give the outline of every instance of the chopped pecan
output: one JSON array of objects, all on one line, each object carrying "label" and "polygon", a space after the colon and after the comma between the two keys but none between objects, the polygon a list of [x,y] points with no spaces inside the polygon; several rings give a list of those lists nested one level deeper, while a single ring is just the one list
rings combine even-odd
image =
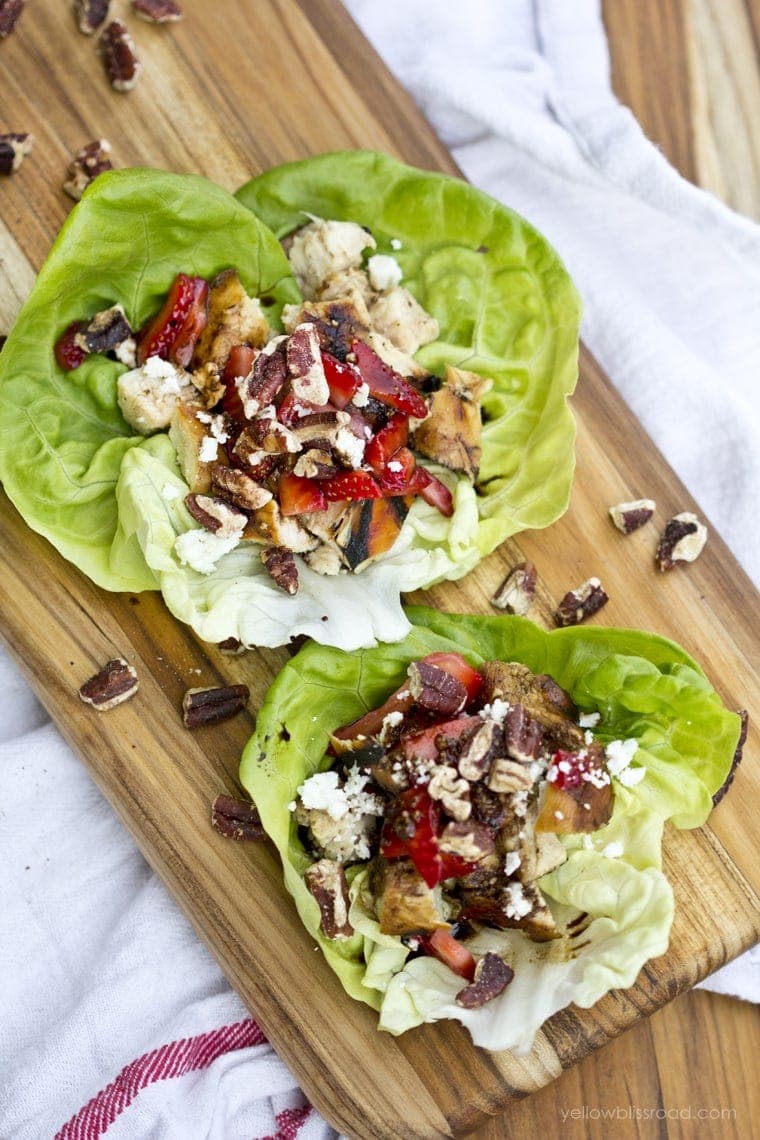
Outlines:
[{"label": "chopped pecan", "polygon": [[713,796],[713,805],[717,805],[721,801],[728,791],[732,783],[742,758],[744,746],[746,742],[748,729],[748,714],[747,710],[742,710],[738,713],[741,723],[740,734],[730,768],[728,775],[719,789]]},{"label": "chopped pecan", "polygon": [[9,175],[17,171],[25,158],[32,151],[34,144],[34,137],[29,133],[9,133],[0,135],[0,175]]},{"label": "chopped pecan", "polygon": [[481,779],[489,769],[492,761],[495,756],[502,754],[504,745],[502,728],[494,721],[487,719],[476,730],[458,759],[457,764],[461,776],[473,783]]},{"label": "chopped pecan", "polygon": [[5,38],[12,32],[21,13],[24,7],[25,0],[0,0],[0,39]]},{"label": "chopped pecan", "polygon": [[250,696],[249,688],[243,684],[203,689],[204,688],[194,688],[187,691],[183,699],[183,724],[190,729],[219,723],[236,715],[243,710]]},{"label": "chopped pecan", "polygon": [[220,498],[201,494],[191,493],[185,497],[185,504],[190,514],[207,530],[223,538],[240,533],[247,521],[248,517],[244,512]]},{"label": "chopped pecan", "polygon": [[576,625],[597,612],[609,599],[598,578],[592,577],[575,589],[568,592],[562,599],[555,614],[556,625],[563,627]]},{"label": "chopped pecan", "polygon": [[495,844],[492,831],[484,824],[470,820],[466,821],[453,821],[446,824],[439,838],[438,845],[440,850],[449,853],[454,854],[469,862],[477,862],[494,852]]},{"label": "chopped pecan", "polygon": [[490,790],[499,793],[508,793],[527,790],[531,787],[534,781],[528,766],[519,762],[503,757],[496,757],[492,762],[486,783]]},{"label": "chopped pecan", "polygon": [[544,734],[543,726],[527,714],[525,708],[519,703],[510,708],[505,718],[504,725],[504,738],[508,756],[514,760],[528,762],[535,759],[541,750]]},{"label": "chopped pecan", "polygon": [[149,23],[160,24],[179,21],[182,17],[181,8],[172,0],[132,0],[132,6],[137,16]]},{"label": "chopped pecan", "polygon": [[707,529],[692,512],[683,512],[674,516],[669,520],[659,541],[655,557],[656,563],[661,571],[672,570],[678,562],[693,562],[703,550],[707,537]]},{"label": "chopped pecan", "polygon": [[310,448],[301,453],[293,469],[295,475],[317,480],[328,478],[337,473],[337,468],[330,451],[319,448]]},{"label": "chopped pecan", "polygon": [[532,562],[526,561],[515,566],[503,582],[492,599],[492,604],[496,607],[504,610],[511,614],[524,615],[528,612],[534,600],[536,592],[537,574],[535,566]]},{"label": "chopped pecan", "polygon": [[281,336],[273,339],[259,352],[255,360],[251,374],[238,388],[246,418],[252,419],[265,407],[269,405],[274,397],[287,380],[287,371],[285,337]]},{"label": "chopped pecan", "polygon": [[127,700],[137,692],[139,685],[136,670],[122,658],[111,660],[96,674],[87,680],[79,689],[79,695],[82,701],[91,705],[99,711],[106,711]]},{"label": "chopped pecan", "polygon": [[331,397],[321,358],[319,339],[315,325],[307,322],[296,326],[287,342],[286,353],[287,366],[291,379],[293,393],[296,399],[319,405],[325,405]]},{"label": "chopped pecan", "polygon": [[264,506],[272,500],[272,493],[243,472],[236,469],[216,465],[212,474],[212,480],[213,488],[229,498],[235,505],[243,510],[257,510]]},{"label": "chopped pecan", "polygon": [[132,331],[123,308],[119,303],[97,313],[74,336],[74,344],[87,353],[106,353],[116,349],[132,338]]},{"label": "chopped pecan", "polygon": [[81,32],[86,35],[91,35],[102,27],[108,19],[110,6],[110,0],[75,0],[75,10],[78,26]]},{"label": "chopped pecan", "polygon": [[266,833],[261,823],[258,811],[251,801],[241,801],[226,795],[218,795],[212,807],[211,822],[213,827],[225,837],[240,841],[261,840],[266,839]]},{"label": "chopped pecan", "polygon": [[436,666],[422,661],[411,663],[408,672],[410,692],[420,707],[446,716],[455,714],[463,709],[467,701],[467,691],[463,683],[446,671]]},{"label": "chopped pecan", "polygon": [[229,637],[218,643],[217,647],[222,654],[232,656],[239,656],[246,652],[247,647],[237,637]]},{"label": "chopped pecan", "polygon": [[120,20],[114,20],[109,23],[101,34],[99,41],[99,48],[110,84],[116,92],[126,93],[134,87],[141,71],[142,65],[137,53],[135,44],[124,22]]},{"label": "chopped pecan", "polygon": [[633,501],[620,503],[609,508],[609,513],[613,523],[623,534],[627,535],[638,529],[650,520],[656,508],[656,501],[649,499],[642,499]]},{"label": "chopped pecan", "polygon": [[273,546],[264,548],[260,556],[265,568],[277,586],[290,595],[294,595],[298,592],[299,583],[298,570],[293,552],[283,547]]},{"label": "chopped pecan", "polygon": [[446,765],[439,765],[433,771],[427,790],[431,799],[440,801],[445,811],[455,820],[461,822],[468,819],[471,811],[471,804],[469,796],[469,784],[467,780],[459,776],[456,768]]},{"label": "chopped pecan", "polygon": [[76,201],[80,200],[85,190],[97,176],[114,168],[110,158],[111,146],[106,139],[92,140],[76,154],[68,167],[67,178],[63,185],[63,190]]},{"label": "chopped pecan", "polygon": [[308,867],[304,875],[305,884],[319,905],[321,917],[320,926],[325,936],[330,939],[343,940],[350,938],[354,931],[348,920],[349,894],[343,863],[324,858]]},{"label": "chopped pecan", "polygon": [[501,994],[514,977],[514,970],[498,955],[489,951],[476,964],[474,981],[462,989],[456,996],[456,1004],[464,1008],[473,1009],[480,1008]]}]

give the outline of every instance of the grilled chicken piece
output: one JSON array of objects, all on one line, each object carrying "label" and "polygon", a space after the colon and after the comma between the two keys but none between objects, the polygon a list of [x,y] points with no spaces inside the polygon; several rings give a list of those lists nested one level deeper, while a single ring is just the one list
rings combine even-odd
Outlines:
[{"label": "grilled chicken piece", "polygon": [[520,863],[515,875],[523,882],[533,882],[565,862],[568,853],[555,833],[547,832],[536,833],[534,825],[536,812],[535,807],[524,820],[518,839],[519,845],[517,849],[520,859]]},{"label": "grilled chicken piece", "polygon": [[328,300],[326,301],[309,301],[301,305],[284,305],[281,319],[286,332],[292,333],[300,323],[311,323],[316,327],[321,349],[344,362],[355,339],[367,340],[368,327],[366,309],[363,313],[359,307],[347,300]]},{"label": "grilled chicken piece", "polygon": [[177,453],[178,463],[183,476],[191,491],[197,493],[208,493],[211,487],[212,472],[218,459],[224,460],[223,448],[219,447],[213,459],[203,459],[203,449],[208,429],[197,417],[198,412],[205,413],[205,406],[193,399],[178,404],[173,413],[169,427],[169,437]]},{"label": "grilled chicken piece", "polygon": [[479,401],[488,384],[484,379],[466,371],[447,366],[443,384],[430,398],[430,412],[428,417],[417,429],[414,435],[414,447],[421,454],[454,470],[465,472],[473,482],[477,477],[481,453],[481,433],[482,425]]},{"label": "grilled chicken piece", "polygon": [[201,395],[203,403],[206,408],[212,408],[216,406],[225,394],[225,386],[220,377],[219,365],[212,360],[194,370],[191,375],[192,383]]},{"label": "grilled chicken piece", "polygon": [[544,684],[544,678],[533,674],[526,666],[516,662],[507,663],[498,661],[485,662],[481,670],[484,677],[483,700],[490,703],[499,697],[512,705],[521,704],[529,715],[545,727],[547,745],[550,749],[563,748],[576,751],[584,746],[584,732],[560,710],[553,693]]},{"label": "grilled chicken piece", "polygon": [[491,865],[491,859],[485,858],[483,866],[479,866],[462,880],[461,898],[463,903],[461,917],[488,924],[499,929],[520,928],[534,941],[547,941],[561,936],[552,916],[538,889],[532,884],[525,884],[515,880],[505,881],[502,871]]},{"label": "grilled chicken piece", "polygon": [[604,757],[604,749],[601,744],[595,743],[585,747],[586,761],[593,769],[593,778],[563,785],[547,780],[541,797],[539,813],[535,823],[536,832],[549,832],[563,834],[595,831],[610,821],[614,804],[614,794]]},{"label": "grilled chicken piece", "polygon": [[184,394],[191,390],[186,373],[169,362],[153,357],[143,365],[120,375],[117,381],[117,398],[124,420],[139,433],[146,436],[168,427],[177,406]]},{"label": "grilled chicken piece", "polygon": [[277,502],[273,499],[262,507],[252,512],[249,522],[243,534],[245,540],[262,543],[268,546],[284,547],[296,553],[314,550],[318,543],[317,539],[312,535],[293,517],[283,517]]},{"label": "grilled chicken piece", "polygon": [[428,371],[414,360],[414,358],[400,349],[384,335],[372,328],[368,333],[361,338],[373,349],[382,360],[403,377],[421,380],[429,376]]},{"label": "grilled chicken piece", "polygon": [[219,273],[210,284],[208,299],[208,321],[197,343],[194,359],[199,367],[213,361],[221,370],[226,363],[231,349],[235,345],[247,344],[257,348],[261,347],[270,339],[272,332],[258,299],[249,297],[235,269],[226,269]]},{"label": "grilled chicken piece", "polygon": [[326,280],[317,292],[316,297],[319,301],[338,300],[346,300],[353,304],[360,313],[366,313],[366,320],[369,324],[369,306],[374,295],[366,271],[354,268],[337,273]]},{"label": "grilled chicken piece", "polygon": [[449,926],[441,911],[439,895],[427,886],[409,858],[403,858],[390,861],[378,856],[371,865],[370,878],[376,913],[382,933],[401,936],[423,931],[431,931]]},{"label": "grilled chicken piece", "polygon": [[377,247],[371,234],[356,223],[315,218],[297,231],[289,240],[288,256],[292,270],[305,297],[314,298],[319,288],[331,277],[346,270],[360,267],[364,249]]},{"label": "grilled chicken piece", "polygon": [[411,356],[415,354],[421,346],[435,340],[439,334],[439,325],[437,320],[424,309],[408,290],[400,286],[395,286],[386,292],[382,293],[370,305],[370,315],[372,327],[391,341],[397,348]]}]

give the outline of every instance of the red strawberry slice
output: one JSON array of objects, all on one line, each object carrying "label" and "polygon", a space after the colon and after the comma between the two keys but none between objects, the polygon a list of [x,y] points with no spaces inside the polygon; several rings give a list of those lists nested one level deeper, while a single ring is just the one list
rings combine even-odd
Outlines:
[{"label": "red strawberry slice", "polygon": [[222,410],[229,414],[238,425],[243,425],[245,418],[241,400],[235,380],[247,376],[251,370],[256,352],[252,347],[245,345],[239,345],[232,348],[222,375],[222,380],[225,386],[225,394],[222,399]]},{"label": "red strawberry slice", "polygon": [[353,501],[383,498],[381,488],[369,472],[360,469],[344,472],[325,480],[321,481],[320,486],[323,490],[327,501]]},{"label": "red strawberry slice", "polygon": [[160,311],[140,334],[137,352],[137,361],[141,366],[151,355],[174,361],[184,367],[189,365],[199,336],[207,322],[208,283],[202,278],[179,273],[175,279]]},{"label": "red strawberry slice", "polygon": [[328,353],[322,352],[321,357],[330,393],[330,402],[339,409],[343,409],[352,399],[361,383],[361,376],[355,367],[348,363],[341,362]]},{"label": "red strawberry slice", "polygon": [[380,485],[384,493],[389,496],[395,496],[418,493],[422,485],[419,479],[415,477],[417,471],[415,458],[408,448],[402,447],[394,453],[380,474],[379,479]]},{"label": "red strawberry slice", "polygon": [[282,516],[288,516],[326,509],[327,502],[319,484],[307,478],[288,473],[281,476],[278,485],[278,495]]},{"label": "red strawberry slice", "polygon": [[421,393],[390,367],[368,346],[359,340],[352,342],[352,351],[355,355],[362,378],[367,384],[371,395],[381,402],[396,408],[407,415],[419,419],[425,418],[428,413],[427,403]]},{"label": "red strawberry slice", "polygon": [[388,462],[399,448],[405,448],[408,441],[408,417],[401,412],[395,412],[385,427],[381,428],[365,449],[365,460],[379,476],[384,470]]},{"label": "red strawberry slice", "polygon": [[424,467],[417,467],[415,477],[419,482],[418,491],[422,498],[429,504],[441,511],[448,518],[453,514],[453,497],[446,485]]},{"label": "red strawberry slice", "polygon": [[79,367],[87,356],[86,352],[75,343],[75,336],[86,327],[87,321],[74,321],[67,328],[55,344],[54,351],[57,362],[63,370],[70,371]]}]

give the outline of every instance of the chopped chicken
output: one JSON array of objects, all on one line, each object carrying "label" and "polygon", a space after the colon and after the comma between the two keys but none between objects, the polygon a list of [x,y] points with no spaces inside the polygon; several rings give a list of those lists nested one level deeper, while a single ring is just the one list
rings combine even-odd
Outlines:
[{"label": "chopped chicken", "polygon": [[464,471],[473,481],[477,478],[481,453],[481,432],[482,426],[479,401],[489,382],[470,372],[447,366],[443,385],[431,396],[429,417],[417,428],[414,437],[414,447],[421,454],[455,470]]},{"label": "chopped chicken", "polygon": [[169,362],[153,355],[140,367],[122,374],[117,381],[117,398],[124,420],[141,435],[148,435],[167,428],[183,393],[190,387],[186,374]]},{"label": "chopped chicken", "polygon": [[305,297],[313,299],[321,285],[332,276],[345,270],[361,267],[363,250],[377,247],[372,235],[354,222],[344,222],[314,218],[311,222],[296,232],[292,239],[288,254],[292,270]]},{"label": "chopped chicken", "polygon": [[382,934],[402,935],[448,927],[448,923],[442,914],[439,893],[427,887],[422,877],[415,868],[410,859],[402,858],[389,861],[378,857],[372,865],[371,878],[377,916]]},{"label": "chopped chicken", "polygon": [[372,327],[387,338],[400,350],[409,355],[414,355],[422,345],[436,339],[439,334],[439,322],[425,310],[406,288],[396,285],[372,302],[369,309]]},{"label": "chopped chicken", "polygon": [[428,371],[414,360],[414,358],[397,347],[384,335],[374,330],[370,330],[363,338],[382,360],[403,377],[420,378],[429,376]]},{"label": "chopped chicken", "polygon": [[211,487],[212,467],[219,457],[219,448],[210,448],[207,442],[219,443],[208,435],[208,427],[198,418],[198,414],[207,415],[204,406],[195,400],[186,400],[176,404],[169,425],[169,437],[177,453],[178,463],[183,476],[191,491],[197,493],[207,493]]},{"label": "chopped chicken", "polygon": [[296,518],[283,516],[276,501],[272,499],[262,507],[252,512],[249,523],[245,530],[243,538],[268,545],[285,547],[296,553],[302,553],[314,549],[318,541],[300,524]]},{"label": "chopped chicken", "polygon": [[367,272],[361,269],[353,268],[335,274],[329,278],[322,284],[317,292],[316,297],[319,301],[336,300],[347,300],[354,304],[359,312],[365,314],[367,323],[369,323],[369,305],[374,295],[369,280]]},{"label": "chopped chicken", "polygon": [[259,300],[248,295],[235,269],[226,269],[217,275],[210,284],[208,300],[208,320],[195,348],[195,360],[205,363],[212,362],[222,369],[226,363],[231,349],[235,345],[247,344],[257,348],[263,346],[270,338],[272,331],[264,314]]}]

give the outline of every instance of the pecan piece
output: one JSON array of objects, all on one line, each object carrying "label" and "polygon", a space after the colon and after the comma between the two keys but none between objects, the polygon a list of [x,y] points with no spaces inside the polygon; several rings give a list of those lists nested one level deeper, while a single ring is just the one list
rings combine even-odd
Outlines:
[{"label": "pecan piece", "polygon": [[34,137],[29,133],[9,133],[0,135],[0,175],[10,175],[18,170],[26,156],[32,151],[34,144]]},{"label": "pecan piece", "polygon": [[246,647],[237,637],[229,637],[218,643],[217,647],[222,654],[232,656],[239,656],[246,652]]},{"label": "pecan piece", "polygon": [[298,592],[299,582],[298,571],[293,552],[283,547],[272,546],[264,549],[260,555],[263,565],[276,585],[289,595],[294,595]]},{"label": "pecan piece", "polygon": [[249,688],[243,684],[202,689],[204,688],[194,688],[187,691],[183,699],[183,724],[190,729],[219,723],[236,715],[243,710],[250,696]]},{"label": "pecan piece", "polygon": [[0,39],[5,38],[12,32],[21,13],[24,7],[25,0],[0,0]]},{"label": "pecan piece", "polygon": [[481,780],[490,767],[492,760],[503,752],[504,743],[502,729],[495,721],[488,719],[483,722],[481,726],[477,728],[458,759],[457,765],[460,775],[472,783]]},{"label": "pecan piece", "polygon": [[106,353],[121,347],[132,338],[132,330],[120,303],[95,314],[74,336],[74,344],[87,353]]},{"label": "pecan piece", "polygon": [[673,569],[677,563],[694,561],[702,551],[707,539],[707,529],[692,512],[683,512],[672,517],[668,522],[660,538],[655,557],[656,563],[661,571],[667,571]]},{"label": "pecan piece", "polygon": [[238,507],[242,509],[255,511],[269,503],[273,497],[271,492],[244,473],[236,469],[216,465],[212,474],[213,489],[225,495]]},{"label": "pecan piece", "polygon": [[330,939],[343,940],[350,938],[354,931],[348,920],[349,897],[347,881],[342,863],[324,858],[307,868],[304,877],[306,886],[319,905],[321,917],[320,926],[325,936]]},{"label": "pecan piece", "polygon": [[136,670],[122,658],[111,660],[96,674],[87,680],[79,689],[79,695],[82,701],[91,705],[99,711],[107,711],[131,697],[137,692],[139,685]]},{"label": "pecan piece", "polygon": [[505,718],[504,725],[504,737],[508,756],[514,760],[526,763],[535,759],[541,749],[544,734],[543,727],[539,722],[529,716],[522,705],[516,704],[510,709]]},{"label": "pecan piece", "polygon": [[280,336],[272,339],[257,355],[250,376],[237,386],[246,418],[252,420],[263,408],[268,406],[287,379],[285,336]]},{"label": "pecan piece", "polygon": [[555,614],[556,625],[563,627],[576,625],[597,612],[609,599],[598,578],[592,577],[575,589],[568,592],[562,599]]},{"label": "pecan piece", "polygon": [[438,845],[441,851],[456,855],[469,862],[477,862],[494,852],[495,848],[494,836],[491,830],[483,824],[471,820],[467,821],[453,821],[446,824],[439,838]]},{"label": "pecan piece", "polygon": [[211,822],[214,829],[224,836],[238,841],[261,840],[266,839],[266,833],[261,823],[258,811],[251,801],[241,801],[226,795],[219,795],[212,806]]},{"label": "pecan piece", "polygon": [[126,93],[134,87],[141,71],[142,65],[137,53],[135,44],[124,22],[120,20],[114,20],[109,23],[101,34],[98,45],[110,84],[116,92]]},{"label": "pecan piece", "polygon": [[292,390],[296,399],[319,405],[325,405],[330,400],[330,393],[321,356],[319,340],[315,324],[304,323],[296,326],[287,342],[286,353],[287,368],[292,380]]},{"label": "pecan piece", "polygon": [[649,499],[642,499],[633,501],[620,503],[609,508],[609,513],[613,523],[623,534],[627,535],[638,529],[650,520],[656,508],[656,501]]},{"label": "pecan piece", "polygon": [[446,671],[423,661],[411,663],[408,672],[410,692],[420,707],[444,715],[454,715],[463,709],[467,701],[467,691],[463,683]]},{"label": "pecan piece", "polygon": [[720,802],[728,791],[732,783],[742,758],[744,746],[746,742],[748,729],[748,714],[747,710],[740,710],[739,714],[741,725],[740,733],[739,737],[729,772],[725,780],[721,786],[712,797],[712,801],[714,806]]},{"label": "pecan piece", "polygon": [[182,17],[182,13],[178,5],[172,0],[132,0],[132,6],[137,16],[149,23],[160,24],[179,21]]},{"label": "pecan piece", "polygon": [[231,505],[221,498],[195,493],[191,493],[185,497],[185,504],[190,514],[207,530],[223,538],[239,534],[246,524],[248,517],[244,512]]},{"label": "pecan piece", "polygon": [[536,592],[537,574],[536,568],[532,562],[526,561],[516,565],[503,582],[492,599],[492,604],[497,608],[502,609],[511,614],[525,615],[534,601]]},{"label": "pecan piece", "polygon": [[110,0],[75,0],[75,12],[79,29],[84,35],[91,35],[102,27],[107,22],[110,6]]},{"label": "pecan piece", "polygon": [[440,801],[443,808],[454,820],[461,822],[466,821],[469,817],[471,812],[470,789],[468,781],[464,778],[459,776],[457,769],[448,765],[439,765],[434,769],[427,787],[427,791],[431,799]]},{"label": "pecan piece", "polygon": [[496,757],[492,762],[486,783],[490,790],[501,794],[529,790],[534,782],[528,766],[519,762],[503,757]]},{"label": "pecan piece", "polygon": [[492,952],[487,952],[477,963],[475,971],[474,981],[462,989],[456,996],[456,1004],[464,1008],[473,1009],[480,1008],[501,994],[514,977],[514,971],[500,956]]},{"label": "pecan piece", "polygon": [[111,146],[106,139],[92,140],[76,154],[68,167],[67,178],[63,185],[63,190],[76,201],[80,200],[85,190],[98,175],[114,168],[110,158]]}]

